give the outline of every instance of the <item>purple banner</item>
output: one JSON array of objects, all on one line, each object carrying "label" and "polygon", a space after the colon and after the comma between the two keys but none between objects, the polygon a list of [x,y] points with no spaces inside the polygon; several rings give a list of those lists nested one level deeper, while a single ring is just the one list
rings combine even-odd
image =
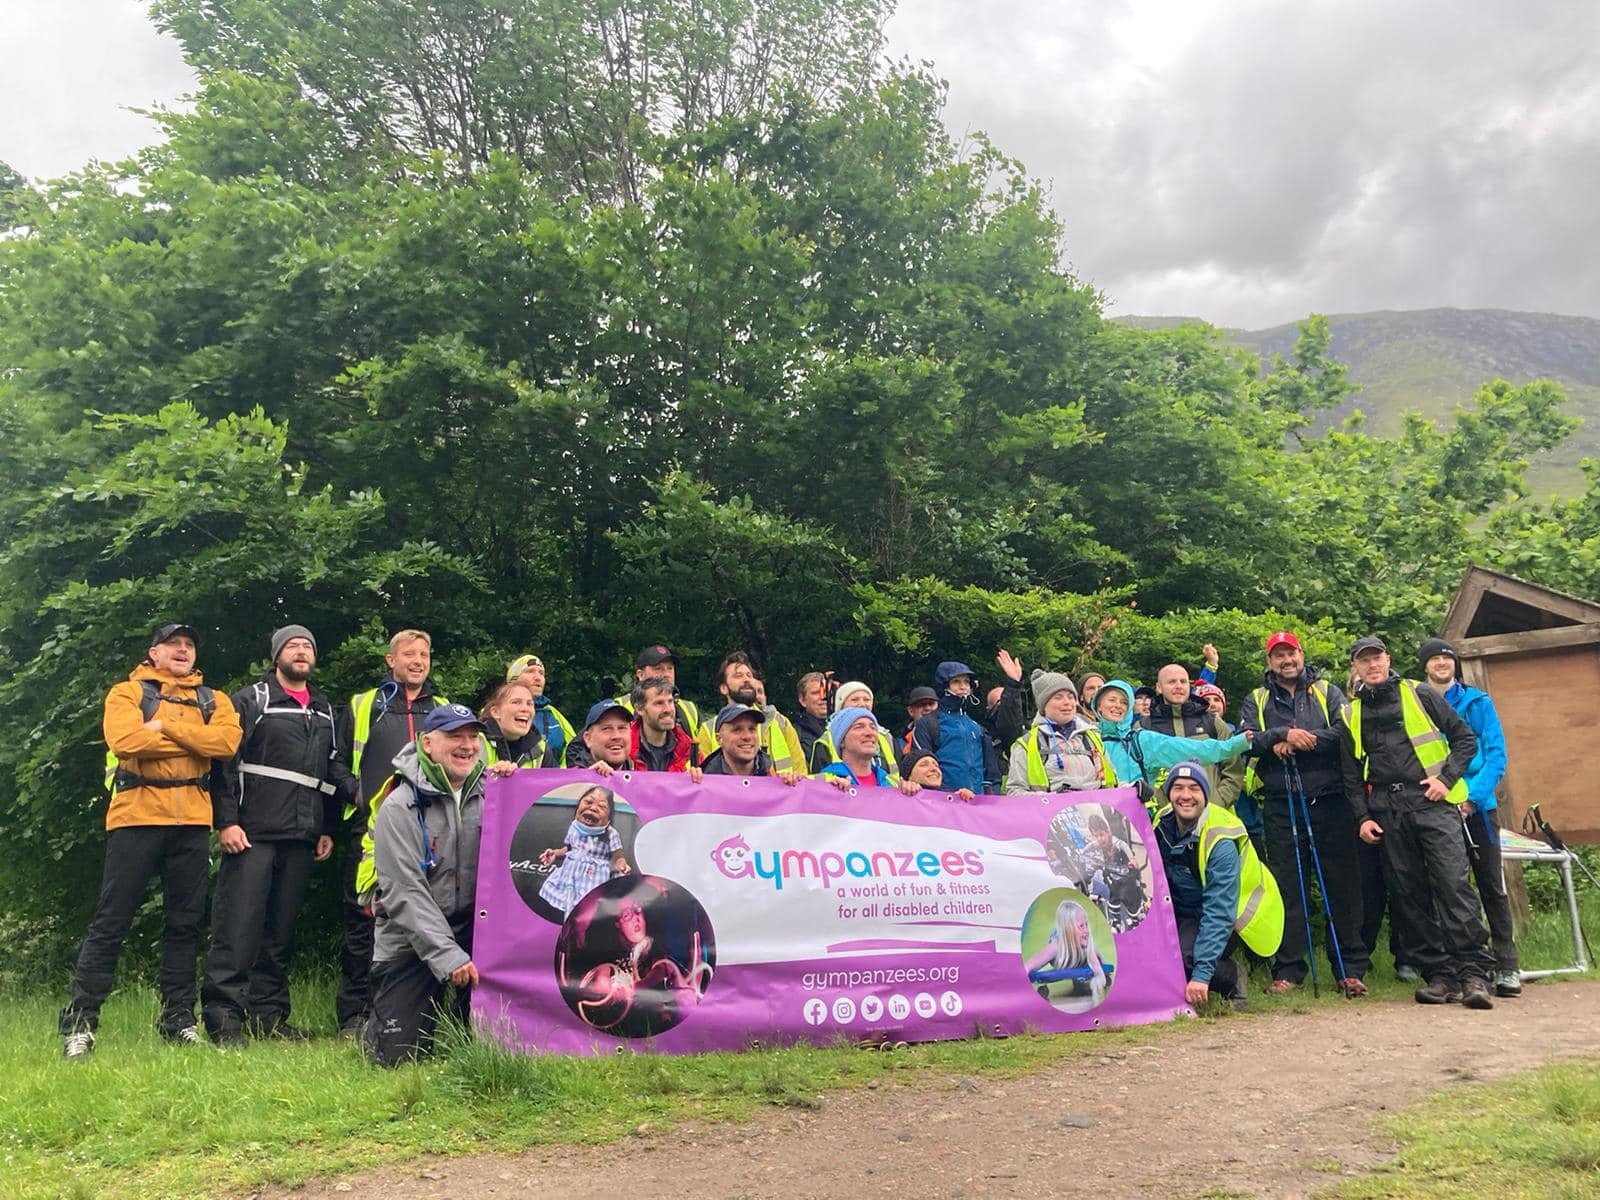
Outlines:
[{"label": "purple banner", "polygon": [[628,1049],[673,1053],[744,1049],[754,1043],[948,1039],[1153,1022],[1189,1014],[1177,934],[1148,819],[1131,789],[956,801],[934,792],[912,797],[872,787],[848,794],[815,779],[799,783],[644,773],[600,777],[588,771],[530,770],[488,784],[473,952],[483,980],[472,996],[475,1017],[503,1042],[533,1051],[590,1054]]}]

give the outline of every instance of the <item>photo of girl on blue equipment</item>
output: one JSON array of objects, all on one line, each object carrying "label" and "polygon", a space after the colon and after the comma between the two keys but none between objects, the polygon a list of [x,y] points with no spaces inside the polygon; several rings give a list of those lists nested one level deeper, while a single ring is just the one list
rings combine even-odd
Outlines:
[{"label": "photo of girl on blue equipment", "polygon": [[1028,980],[1040,997],[1064,1012],[1084,1012],[1099,1005],[1104,1000],[1114,975],[1116,955],[1114,935],[1102,912],[1082,893],[1065,887],[1044,892],[1030,905],[1021,928],[1021,952]]}]

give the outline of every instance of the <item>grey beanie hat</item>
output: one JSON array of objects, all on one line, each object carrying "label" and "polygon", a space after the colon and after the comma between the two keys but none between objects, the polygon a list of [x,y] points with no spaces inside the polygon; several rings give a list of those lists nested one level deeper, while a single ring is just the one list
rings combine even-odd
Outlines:
[{"label": "grey beanie hat", "polygon": [[315,653],[317,646],[315,636],[304,626],[291,624],[283,627],[272,633],[270,642],[271,652],[271,663],[275,665],[282,650],[289,641],[296,638],[304,638],[311,642]]},{"label": "grey beanie hat", "polygon": [[1065,674],[1046,671],[1042,669],[1036,669],[1031,673],[1030,681],[1034,696],[1036,709],[1042,711],[1047,700],[1059,691],[1068,690],[1076,697],[1078,693],[1073,681]]}]

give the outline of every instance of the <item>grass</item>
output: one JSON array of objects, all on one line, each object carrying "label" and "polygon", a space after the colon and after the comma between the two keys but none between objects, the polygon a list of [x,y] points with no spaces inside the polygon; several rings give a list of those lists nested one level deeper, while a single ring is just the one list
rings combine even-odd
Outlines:
[{"label": "grass", "polygon": [[[158,1004],[150,988],[119,989],[103,1012],[99,1047],[88,1063],[64,1065],[54,1032],[57,998],[33,995],[0,1004],[0,1200],[67,1196],[159,1198],[246,1192],[266,1184],[289,1185],[433,1154],[522,1149],[537,1144],[609,1141],[687,1120],[736,1121],[770,1108],[814,1108],[825,1092],[959,1075],[1013,1076],[1131,1046],[1192,1035],[1193,1025],[1141,1026],[1076,1035],[923,1044],[888,1055],[848,1047],[755,1049],[739,1055],[579,1058],[511,1056],[490,1042],[455,1036],[433,1061],[388,1072],[369,1067],[354,1045],[328,1037],[311,1043],[254,1045],[235,1051],[168,1047],[153,1032]],[[1515,1132],[1530,1101],[1561,1115],[1553,1141],[1533,1140],[1575,1166],[1540,1168],[1563,1180],[1584,1169],[1587,1190],[1526,1193],[1552,1196],[1600,1194],[1599,1084],[1593,1068],[1556,1068],[1548,1083],[1529,1083],[1504,1118],[1459,1089],[1395,1125],[1408,1147],[1394,1173],[1378,1176],[1351,1198],[1413,1193],[1393,1186],[1413,1164],[1429,1179],[1508,1151],[1498,1123]],[[1281,997],[1268,994],[1264,969],[1252,975],[1252,1011],[1242,1014],[1216,1002],[1202,1015],[1215,1020],[1251,1020],[1256,1013],[1308,1011],[1317,1004],[1307,988]],[[1520,940],[1529,967],[1570,961],[1570,940],[1561,917],[1545,915]],[[330,1035],[334,1027],[332,978],[303,980],[296,988],[296,1021]],[[1397,983],[1382,954],[1369,1001],[1409,1001],[1411,986]],[[1600,928],[1600,900],[1585,894],[1585,920]],[[1321,1004],[1344,1003],[1324,987]],[[1452,1197],[1468,1190],[1415,1193]]]},{"label": "grass", "polygon": [[[119,990],[104,1010],[97,1052],[85,1064],[63,1064],[54,1031],[55,1003],[28,998],[5,1005],[0,1043],[0,1196],[7,1200],[68,1196],[160,1198],[247,1192],[265,1184],[287,1185],[431,1154],[520,1149],[542,1143],[603,1142],[690,1119],[737,1120],[771,1107],[813,1108],[829,1090],[960,1074],[1015,1075],[1160,1035],[1147,1026],[1069,1037],[1027,1037],[927,1044],[884,1055],[850,1047],[759,1049],[736,1055],[580,1058],[518,1056],[458,1033],[434,1060],[388,1072],[371,1068],[354,1045],[330,1037],[307,1044],[262,1044],[229,1051],[168,1047],[154,1035],[157,999],[148,988]],[[319,981],[296,991],[298,1021],[331,1032],[331,981]]]},{"label": "grass", "polygon": [[1400,1196],[1431,1200],[1470,1200],[1487,1195],[1515,1200],[1587,1200],[1600,1194],[1600,1059],[1547,1067],[1497,1083],[1453,1089],[1430,1096],[1383,1124],[1403,1145],[1394,1163],[1357,1180],[1346,1182],[1318,1195],[1343,1200],[1364,1200]]}]

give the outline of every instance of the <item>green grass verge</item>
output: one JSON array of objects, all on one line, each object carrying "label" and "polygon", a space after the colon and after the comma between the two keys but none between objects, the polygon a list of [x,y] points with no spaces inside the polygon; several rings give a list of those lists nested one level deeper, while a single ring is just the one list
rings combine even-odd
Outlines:
[{"label": "green grass verge", "polygon": [[[491,1043],[462,1039],[433,1061],[388,1072],[368,1067],[355,1046],[329,1037],[312,1043],[253,1045],[237,1051],[168,1047],[154,1035],[157,1001],[148,987],[119,989],[103,1012],[99,1048],[86,1064],[64,1064],[54,1031],[57,998],[5,998],[0,1010],[0,1200],[69,1196],[144,1199],[248,1192],[263,1184],[287,1185],[434,1154],[520,1149],[543,1143],[602,1142],[685,1120],[736,1120],[773,1106],[814,1107],[826,1091],[962,1074],[1018,1075],[1076,1057],[1115,1053],[1118,1046],[1184,1037],[1191,1024],[1133,1027],[1090,1034],[926,1044],[888,1055],[848,1048],[757,1049],[738,1055],[578,1058],[510,1056]],[[1529,967],[1570,962],[1570,938],[1561,917],[1546,913],[1519,938]],[[1259,967],[1252,978],[1252,1009],[1243,1015],[1217,1004],[1205,1015],[1212,1020],[1252,1019],[1255,1014],[1307,1010],[1317,1004],[1307,988],[1279,998],[1266,992],[1267,974]],[[303,980],[295,989],[297,1022],[330,1035],[334,1027],[332,978]],[[1369,1001],[1409,1001],[1411,987],[1397,982],[1381,954]],[[1593,899],[1585,895],[1585,921],[1600,925]],[[1321,1005],[1345,1003],[1324,987]],[[1351,1196],[1408,1194],[1380,1189]],[[1439,1119],[1454,1121],[1447,1103]]]},{"label": "green grass verge", "polygon": [[1431,1096],[1382,1123],[1404,1146],[1392,1165],[1317,1194],[1340,1200],[1373,1200],[1390,1197],[1415,1197],[1421,1200],[1474,1200],[1487,1196],[1517,1200],[1590,1200],[1600,1194],[1600,1059],[1547,1067],[1497,1083],[1454,1088]]},{"label": "green grass verge", "polygon": [[[150,1199],[247,1192],[263,1184],[287,1185],[432,1154],[521,1149],[541,1143],[601,1142],[688,1119],[733,1121],[773,1106],[815,1108],[826,1091],[951,1074],[1015,1075],[1160,1035],[1149,1026],[1063,1037],[1027,1037],[927,1044],[884,1055],[851,1047],[759,1049],[740,1054],[582,1058],[516,1056],[489,1042],[459,1038],[432,1061],[387,1072],[368,1066],[355,1045],[328,1037],[308,1044],[271,1043],[225,1051],[167,1046],[154,1035],[158,1003],[149,988],[120,990],[105,1008],[96,1053],[81,1065],[61,1062],[53,1003],[32,998],[7,1004],[0,1039],[0,1197],[11,1200],[69,1196]],[[297,1019],[331,1032],[331,983],[296,989]]]}]

